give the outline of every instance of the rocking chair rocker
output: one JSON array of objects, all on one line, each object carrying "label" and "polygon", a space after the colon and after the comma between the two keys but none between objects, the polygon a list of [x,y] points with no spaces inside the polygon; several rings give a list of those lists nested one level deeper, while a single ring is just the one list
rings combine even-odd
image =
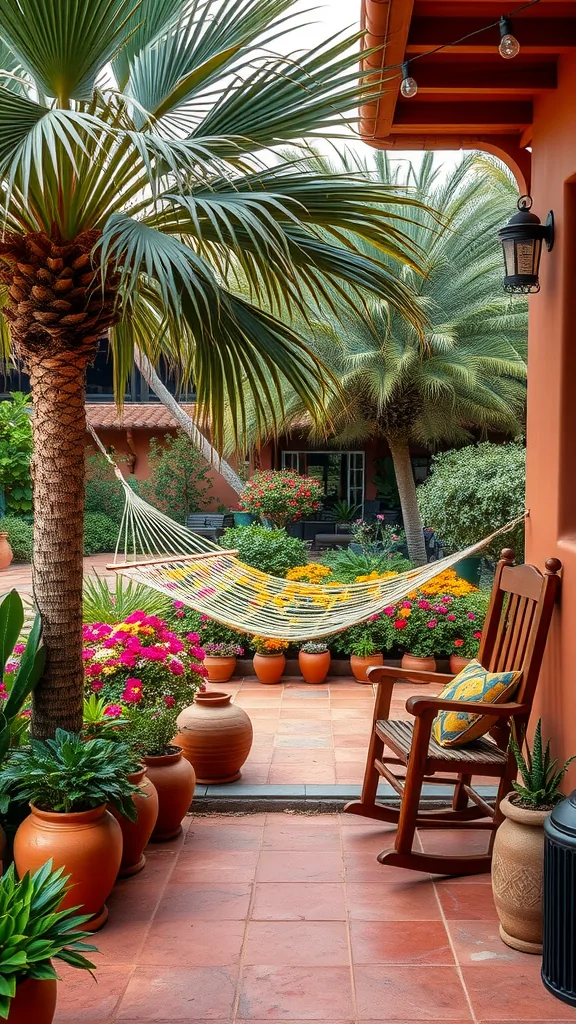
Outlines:
[{"label": "rocking chair rocker", "polygon": [[[347,804],[343,811],[398,825],[394,848],[380,853],[378,862],[430,873],[449,875],[482,873],[490,869],[493,841],[502,817],[499,808],[501,800],[510,792],[516,773],[515,757],[507,750],[512,718],[521,729],[528,723],[560,579],[561,562],[555,558],[546,560],[544,576],[532,565],[514,565],[514,551],[505,548],[498,563],[477,660],[489,671],[523,671],[515,702],[500,704],[456,701],[437,697],[412,696],[405,705],[415,722],[388,719],[395,681],[448,683],[454,675],[376,666],[368,671],[370,681],[378,684],[372,732],[361,799]],[[489,852],[481,855],[442,855],[423,853],[414,849],[415,829],[448,829],[489,829]],[[462,747],[445,748],[430,736],[434,719],[442,709],[485,714],[498,721],[488,736]],[[455,787],[451,807],[427,811],[419,807],[423,783]],[[500,780],[494,808],[471,785],[473,776],[487,776]],[[386,779],[401,798],[400,809],[375,802],[380,776]],[[405,777],[396,775],[388,765],[406,765]],[[434,778],[437,773],[452,773],[450,777]],[[393,755],[384,755],[385,746]]]}]

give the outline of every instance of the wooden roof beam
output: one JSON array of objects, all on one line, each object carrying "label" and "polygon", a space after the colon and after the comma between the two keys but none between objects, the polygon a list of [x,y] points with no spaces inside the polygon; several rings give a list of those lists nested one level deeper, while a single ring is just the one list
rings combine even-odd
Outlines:
[{"label": "wooden roof beam", "polygon": [[522,132],[532,121],[532,103],[527,101],[489,102],[475,101],[463,102],[453,101],[419,102],[414,98],[397,104],[393,132],[398,133],[409,133],[423,131],[430,127],[437,133],[456,132],[463,134]]},{"label": "wooden roof beam", "polygon": [[557,70],[555,61],[532,66],[527,65],[515,67],[509,62],[503,67],[471,62],[463,63],[450,62],[445,59],[425,62],[423,58],[414,62],[411,67],[411,71],[418,84],[419,93],[466,93],[489,94],[500,93],[505,95],[511,93],[531,95],[535,92],[557,88]]},{"label": "wooden roof beam", "polygon": [[[519,17],[514,20],[514,32],[520,44],[522,53],[557,53],[566,49],[576,46],[576,20],[568,18],[543,18],[523,19]],[[444,46],[462,37],[485,27],[487,19],[462,17],[456,18],[426,17],[415,16],[412,20],[406,50],[407,55],[426,52],[437,46]],[[488,29],[458,45],[450,46],[446,52],[459,53],[480,53],[497,51],[500,40],[499,27]]]}]

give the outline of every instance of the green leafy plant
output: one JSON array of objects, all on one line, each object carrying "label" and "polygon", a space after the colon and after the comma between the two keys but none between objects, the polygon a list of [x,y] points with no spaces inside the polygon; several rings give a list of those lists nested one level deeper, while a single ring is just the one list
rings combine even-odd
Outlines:
[{"label": "green leafy plant", "polygon": [[331,580],[343,583],[355,583],[358,577],[367,576],[374,572],[380,575],[386,572],[403,572],[414,567],[414,563],[401,556],[390,553],[372,555],[362,554],[349,549],[345,549],[335,552],[327,552],[322,558],[322,563],[330,568],[332,572]]},{"label": "green leafy plant", "polygon": [[120,622],[136,611],[144,608],[149,615],[165,617],[172,603],[169,599],[145,586],[116,575],[113,590],[110,589],[109,581],[95,572],[85,577],[83,585],[83,621],[88,624],[98,622],[112,624]]},{"label": "green leafy plant", "polygon": [[115,551],[118,539],[119,529],[118,524],[107,515],[100,513],[86,513],[84,519],[84,555],[90,555],[102,552],[111,552]]},{"label": "green leafy plant", "polygon": [[53,861],[49,860],[32,875],[28,872],[19,880],[15,879],[14,865],[10,866],[0,880],[0,1019],[8,1019],[12,1000],[16,994],[18,985],[28,979],[44,981],[59,978],[51,961],[60,960],[75,968],[91,971],[97,969],[83,954],[98,951],[96,947],[82,941],[92,934],[82,930],[90,915],[77,915],[78,907],[59,909],[68,888],[69,875],[64,875],[64,868],[53,869]]},{"label": "green leafy plant", "polygon": [[168,707],[165,703],[159,702],[156,706],[147,708],[128,708],[125,712],[128,723],[128,741],[134,757],[139,760],[145,756],[161,756],[169,752],[173,747],[172,741],[178,731],[177,726],[178,713],[180,709],[175,706]]},{"label": "green leafy plant", "polygon": [[36,614],[31,630],[25,643],[18,643],[24,623],[24,611],[22,601],[16,590],[12,590],[0,601],[0,699],[2,703],[0,710],[0,763],[19,734],[26,725],[26,720],[21,717],[24,705],[40,679],[45,663],[46,653],[42,643],[42,626],[40,616]]},{"label": "green leafy plant", "polygon": [[325,653],[328,649],[328,643],[324,641],[308,641],[301,645],[300,651],[312,654],[318,654]]},{"label": "green leafy plant", "polygon": [[0,487],[4,492],[5,507],[7,515],[30,513],[32,509],[32,484],[30,470],[30,461],[32,452],[31,411],[31,397],[16,391],[12,395],[12,400],[0,402]]},{"label": "green leafy plant", "polygon": [[13,516],[7,516],[0,519],[0,531],[8,533],[8,540],[14,556],[15,561],[19,561],[30,562],[32,558],[33,540],[33,528],[32,524],[23,519]]},{"label": "green leafy plant", "polygon": [[43,741],[32,739],[30,745],[12,752],[6,764],[0,771],[0,809],[6,809],[9,800],[32,803],[40,809],[58,813],[81,812],[109,803],[130,820],[136,821],[136,808],[131,798],[137,787],[128,781],[127,777],[134,767],[129,749],[126,745],[99,738],[85,740],[80,736],[58,729],[54,738]]},{"label": "green leafy plant", "polygon": [[239,508],[250,513],[259,519],[267,518],[278,527],[284,527],[289,523],[309,517],[321,507],[324,492],[322,484],[313,477],[306,477],[292,471],[284,470],[280,471],[268,470],[256,472],[247,482],[239,503]]},{"label": "green leafy plant", "polygon": [[174,435],[165,435],[163,439],[151,438],[149,456],[150,476],[141,486],[142,496],[167,513],[172,518],[183,525],[188,514],[200,511],[206,504],[207,497],[212,489],[212,483],[209,476],[210,466],[197,447],[184,432],[180,431]]},{"label": "green leafy plant", "polygon": [[289,569],[306,563],[308,554],[306,546],[303,541],[289,536],[284,529],[269,530],[257,524],[227,529],[219,542],[226,549],[237,549],[239,560],[252,567],[275,576],[284,577]]},{"label": "green leafy plant", "polygon": [[350,654],[360,657],[368,657],[378,652],[378,646],[372,634],[368,631],[364,631],[355,638],[350,645]]},{"label": "green leafy plant", "polygon": [[334,522],[339,525],[351,524],[357,519],[361,511],[361,505],[353,505],[345,500],[337,500],[330,508],[325,510],[325,517],[330,521]]},{"label": "green leafy plant", "polygon": [[99,738],[114,741],[126,741],[125,731],[128,723],[124,714],[117,716],[115,707],[110,714],[110,708],[105,699],[97,697],[95,693],[84,699],[84,723],[82,731],[82,739]]},{"label": "green leafy plant", "polygon": [[337,653],[348,655],[353,654],[360,657],[365,657],[378,652],[384,653],[390,650],[393,645],[390,623],[387,616],[375,616],[371,620],[357,625],[335,635],[330,645]]},{"label": "green leafy plant", "polygon": [[563,799],[564,795],[560,789],[569,766],[576,758],[571,756],[558,771],[558,759],[552,759],[549,739],[544,749],[541,731],[541,718],[536,725],[532,750],[524,737],[526,756],[522,754],[522,742],[519,738],[514,721],[509,742],[523,783],[513,781],[512,785],[518,795],[514,800],[516,804],[527,809],[540,810],[550,809]]}]

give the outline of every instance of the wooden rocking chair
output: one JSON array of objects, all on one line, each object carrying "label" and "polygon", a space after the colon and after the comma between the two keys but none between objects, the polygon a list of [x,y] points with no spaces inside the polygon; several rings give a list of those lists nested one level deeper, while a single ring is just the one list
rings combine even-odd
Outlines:
[{"label": "wooden rocking chair", "polygon": [[[511,718],[525,728],[530,715],[559,583],[560,561],[555,558],[547,559],[544,576],[532,565],[514,565],[514,552],[505,548],[497,567],[477,660],[489,671],[522,670],[522,678],[513,703],[498,704],[455,701],[436,697],[412,696],[405,705],[415,722],[389,719],[392,691],[396,681],[448,683],[454,675],[383,667],[369,669],[369,680],[378,684],[372,733],[361,800],[346,804],[344,811],[398,825],[394,849],[382,851],[377,861],[424,872],[452,875],[481,873],[489,870],[495,833],[502,819],[499,806],[516,775],[516,764],[508,748]],[[486,713],[499,721],[490,734],[464,747],[444,748],[430,736],[435,716],[444,709]],[[448,829],[490,829],[489,853],[482,855],[438,855],[419,852],[413,848],[416,829]],[[423,783],[455,787],[451,807],[435,810],[419,809]],[[472,776],[487,776],[500,780],[494,808],[471,786]],[[401,798],[400,809],[375,802],[380,776],[386,779]],[[406,765],[405,777],[396,775],[388,765]],[[450,777],[435,778],[436,773],[452,773]],[[384,747],[391,749],[392,756],[384,755]]]}]

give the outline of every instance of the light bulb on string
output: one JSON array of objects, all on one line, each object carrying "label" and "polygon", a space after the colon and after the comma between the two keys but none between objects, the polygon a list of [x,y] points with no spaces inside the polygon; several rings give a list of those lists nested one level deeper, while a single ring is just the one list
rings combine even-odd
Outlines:
[{"label": "light bulb on string", "polygon": [[499,46],[499,52],[502,57],[506,59],[510,59],[516,57],[520,51],[520,45],[513,33],[513,29],[512,24],[509,18],[502,16],[500,19],[500,32],[501,38]]},{"label": "light bulb on string", "polygon": [[415,97],[418,91],[418,86],[416,80],[411,76],[409,62],[404,62],[402,65],[402,81],[400,87],[400,91],[403,97],[409,99]]}]

